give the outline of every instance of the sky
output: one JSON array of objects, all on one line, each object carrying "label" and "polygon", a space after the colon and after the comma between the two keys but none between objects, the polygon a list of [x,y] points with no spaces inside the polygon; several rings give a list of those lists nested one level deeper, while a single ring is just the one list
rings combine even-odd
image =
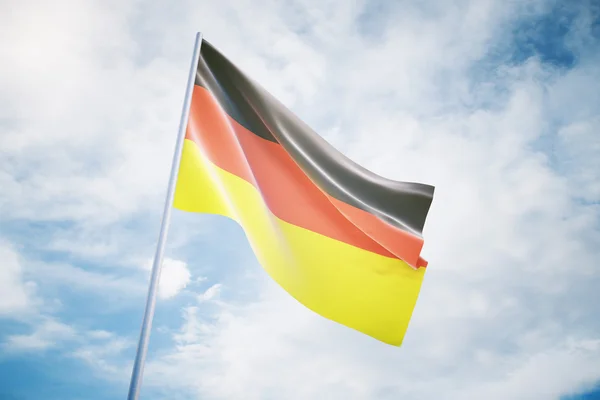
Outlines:
[{"label": "sky", "polygon": [[102,400],[126,397],[194,41],[197,31],[352,160],[387,178],[435,184],[436,193],[424,231],[424,256],[430,265],[402,348],[392,347],[320,317],[300,305],[271,280],[257,262],[240,227],[223,217],[173,212],[141,400],[220,399],[492,399],[600,399],[600,265],[600,5],[592,0],[454,1],[314,0],[265,1],[151,0],[1,0],[0,9],[0,400]]}]

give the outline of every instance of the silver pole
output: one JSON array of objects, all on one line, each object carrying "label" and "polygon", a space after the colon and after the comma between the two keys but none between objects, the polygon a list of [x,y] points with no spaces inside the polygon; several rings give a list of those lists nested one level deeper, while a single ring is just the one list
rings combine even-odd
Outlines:
[{"label": "silver pole", "polygon": [[174,155],[171,170],[158,241],[152,269],[146,304],[137,352],[133,367],[128,396],[127,400],[137,400],[141,386],[145,361],[155,308],[156,298],[164,253],[166,239],[170,220],[175,189],[189,114],[190,104],[200,53],[202,34],[197,32],[194,50],[189,74]]}]

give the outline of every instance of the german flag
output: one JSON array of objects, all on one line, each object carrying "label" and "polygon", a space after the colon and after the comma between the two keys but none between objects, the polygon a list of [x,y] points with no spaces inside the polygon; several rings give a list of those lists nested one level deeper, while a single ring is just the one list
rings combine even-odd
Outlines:
[{"label": "german flag", "polygon": [[207,41],[203,41],[195,80],[174,201],[174,208],[191,212],[217,214],[231,218],[241,225],[261,265],[278,284],[302,304],[324,317],[393,345],[401,345],[418,296],[427,263],[420,255],[423,244],[422,231],[433,197],[434,188],[428,185],[393,181],[377,176],[348,159],[320,137],[281,103],[245,74]]}]

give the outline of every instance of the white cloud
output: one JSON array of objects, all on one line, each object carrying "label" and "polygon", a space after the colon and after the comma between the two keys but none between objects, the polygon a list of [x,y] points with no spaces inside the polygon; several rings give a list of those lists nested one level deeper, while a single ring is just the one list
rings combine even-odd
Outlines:
[{"label": "white cloud", "polygon": [[218,283],[213,285],[207,289],[201,294],[197,297],[200,302],[205,302],[213,299],[219,296],[223,285]]},{"label": "white cloud", "polygon": [[45,315],[41,315],[28,322],[31,333],[7,335],[2,344],[3,354],[10,357],[17,357],[24,353],[39,354],[47,350],[56,349],[62,349],[67,356],[84,362],[96,370],[108,375],[106,377],[112,379],[111,375],[119,374],[122,379],[131,371],[126,371],[130,364],[115,366],[115,360],[121,360],[124,352],[133,348],[136,343],[130,338],[120,336],[114,332],[103,330],[88,330],[81,326],[68,324],[55,317]]},{"label": "white cloud", "polygon": [[[186,262],[179,260],[168,258],[164,258],[163,261],[159,283],[158,294],[161,299],[169,299],[174,297],[182,291],[191,282],[191,275]],[[146,270],[150,271],[152,267],[152,260],[148,260],[144,266]]]},{"label": "white cloud", "polygon": [[562,128],[558,133],[562,150],[561,154],[564,158],[565,172],[569,178],[570,184],[570,188],[576,196],[591,202],[600,200],[600,182],[597,171],[600,171],[600,140],[590,140],[598,135],[598,128],[600,125],[600,117],[593,118],[576,121]]},{"label": "white cloud", "polygon": [[96,330],[88,332],[88,336],[93,339],[101,340],[105,339],[109,339],[113,337],[113,333],[103,330]]},{"label": "white cloud", "polygon": [[107,375],[119,375],[123,381],[130,375],[131,371],[125,366],[119,366],[114,363],[115,358],[120,359],[125,351],[134,348],[135,342],[127,338],[123,338],[112,333],[108,336],[104,337],[102,341],[95,343],[84,342],[68,353],[73,358],[83,361],[95,370]]},{"label": "white cloud", "polygon": [[52,318],[45,317],[36,325],[33,332],[29,334],[18,334],[8,336],[4,344],[4,349],[11,352],[18,351],[34,351],[45,350],[55,346],[61,342],[74,339],[76,336],[76,332],[72,327]]},{"label": "white cloud", "polygon": [[17,253],[14,250],[11,245],[0,240],[0,317],[8,315],[17,316],[25,312],[30,311],[34,305],[33,292],[36,286],[31,282],[26,282],[23,277],[23,269]]},{"label": "white cloud", "polygon": [[0,20],[3,32],[0,44],[3,62],[0,68],[0,83],[4,89],[0,95],[1,116],[5,123],[0,134],[2,203],[11,210],[11,218],[27,218],[37,220],[66,219],[98,224],[106,224],[147,205],[151,208],[157,204],[147,199],[158,200],[166,185],[170,149],[174,143],[178,109],[183,90],[165,90],[165,84],[177,87],[177,73],[186,69],[156,59],[141,70],[133,68],[137,45],[128,34],[128,22],[132,15],[134,2],[81,1],[74,5],[69,1],[54,2],[50,8],[45,1],[14,2]]},{"label": "white cloud", "polygon": [[[561,341],[552,349],[532,356],[519,362],[516,369],[503,379],[481,385],[475,385],[467,390],[464,398],[477,398],[479,394],[485,396],[489,393],[493,393],[498,398],[556,398],[558,394],[569,394],[576,388],[584,390],[591,389],[591,385],[595,384],[598,378],[598,358],[600,354],[596,340],[592,341],[583,339],[578,342]],[[591,347],[589,343],[595,343]]]}]

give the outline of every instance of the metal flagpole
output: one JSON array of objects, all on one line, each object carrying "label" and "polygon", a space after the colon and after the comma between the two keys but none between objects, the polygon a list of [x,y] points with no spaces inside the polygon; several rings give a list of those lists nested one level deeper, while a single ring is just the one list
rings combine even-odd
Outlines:
[{"label": "metal flagpole", "polygon": [[185,95],[183,107],[169,181],[156,251],[153,263],[146,304],[136,356],[133,367],[128,396],[127,400],[138,400],[142,380],[145,361],[154,313],[157,293],[165,246],[177,178],[188,119],[192,92],[199,58],[202,39],[202,34],[197,32],[194,49]]}]

